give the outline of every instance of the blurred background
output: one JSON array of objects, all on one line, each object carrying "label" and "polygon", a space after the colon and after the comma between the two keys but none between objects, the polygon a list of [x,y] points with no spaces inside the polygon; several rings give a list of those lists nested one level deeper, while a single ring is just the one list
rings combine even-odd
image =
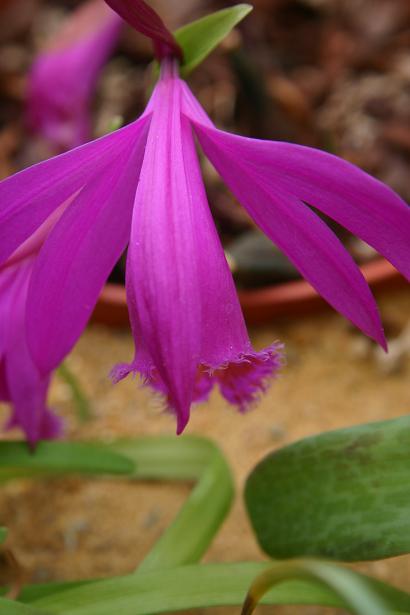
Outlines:
[{"label": "blurred background", "polygon": [[[353,162],[393,187],[405,200],[410,201],[410,4],[408,0],[253,0],[254,11],[189,78],[191,88],[219,127],[248,136],[297,142],[325,149]],[[273,304],[264,310],[263,324],[251,331],[257,348],[279,339],[285,343],[288,364],[258,407],[246,416],[236,416],[215,391],[210,401],[194,410],[187,432],[207,435],[220,444],[233,467],[239,490],[253,465],[270,450],[319,431],[402,415],[409,411],[410,343],[410,293],[397,277],[379,284],[376,291],[392,352],[386,356],[336,314],[315,303],[308,307],[297,299],[281,313]],[[39,582],[123,574],[132,570],[177,511],[190,487],[166,485],[139,485],[66,479],[13,483],[0,491],[0,524],[10,528],[10,541],[25,580]],[[91,325],[66,363],[71,378],[56,374],[51,393],[52,406],[66,419],[66,436],[76,439],[109,439],[174,431],[174,420],[163,412],[161,402],[131,378],[113,388],[107,376],[113,364],[131,359],[134,345],[126,325],[107,328],[100,313],[99,322]],[[32,63],[80,2],[57,0],[0,0],[0,178],[50,155],[50,146],[28,130],[24,119],[28,75]],[[248,294],[279,285],[282,290],[299,277],[288,262],[259,235],[247,216],[220,181],[212,167],[204,161],[204,174],[211,207],[239,287]],[[129,122],[143,111],[150,79],[148,65],[152,58],[150,44],[125,26],[117,46],[101,72],[92,99],[92,138],[106,133],[115,121]],[[235,561],[263,557],[256,546],[239,497],[238,502],[206,558],[210,561]],[[171,28],[233,3],[216,0],[166,0],[151,2]],[[408,557],[368,565],[365,569],[406,587],[410,578]],[[360,264],[375,258],[371,249],[334,227]],[[124,269],[120,262],[110,281],[121,284]],[[325,611],[311,607],[297,611],[312,615]],[[4,577],[11,573],[5,561],[1,571]],[[8,409],[1,407],[0,414],[6,419]]]}]

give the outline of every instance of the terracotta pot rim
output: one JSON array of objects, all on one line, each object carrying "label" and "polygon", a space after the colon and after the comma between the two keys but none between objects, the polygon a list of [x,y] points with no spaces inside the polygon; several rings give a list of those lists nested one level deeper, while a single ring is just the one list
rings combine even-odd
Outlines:
[{"label": "terracotta pot rim", "polygon": [[[238,294],[245,317],[249,324],[259,324],[270,321],[273,316],[284,315],[290,315],[322,308],[328,304],[324,301],[306,280],[298,280],[254,290],[239,290]],[[107,283],[102,291],[92,320],[113,325],[128,324],[128,316],[125,287],[118,284]],[[372,289],[379,289],[405,280],[389,262],[382,257],[361,266],[361,271]]]}]

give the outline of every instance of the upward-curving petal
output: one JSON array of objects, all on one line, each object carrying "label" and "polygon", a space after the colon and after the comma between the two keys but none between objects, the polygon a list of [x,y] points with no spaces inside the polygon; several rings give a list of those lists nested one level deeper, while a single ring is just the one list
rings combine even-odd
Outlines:
[{"label": "upward-curving petal", "polygon": [[273,192],[278,189],[315,207],[375,248],[378,252],[384,256],[410,280],[410,207],[390,188],[347,161],[317,149],[281,142],[266,141],[246,138],[220,131],[213,132],[211,127],[203,125],[198,128],[204,139],[233,160],[240,160],[242,165],[247,167],[252,174],[259,177],[266,187]]},{"label": "upward-curving petal", "polygon": [[334,234],[321,219],[288,192],[278,187],[273,188],[246,166],[210,146],[202,134],[200,140],[204,150],[235,195],[246,208],[257,224],[288,257],[318,292],[334,307],[385,348],[385,340],[377,306],[364,278],[351,257]]},{"label": "upward-curving petal", "polygon": [[136,130],[136,124],[132,123],[122,129],[63,154],[30,167],[0,182],[0,265],[27,239],[43,224],[56,208],[82,188],[98,171],[101,166],[108,163],[128,147]]},{"label": "upward-curving petal", "polygon": [[48,236],[34,266],[27,302],[27,331],[29,347],[41,373],[47,373],[57,366],[73,346],[86,324],[96,303],[103,284],[128,243],[133,204],[143,157],[149,120],[146,116],[134,129],[133,139],[115,157],[99,167],[99,172],[81,191],[65,211]]},{"label": "upward-curving petal", "polygon": [[[218,131],[203,117],[202,112],[186,91],[186,101],[185,110],[194,122],[200,143],[206,154],[237,198],[247,209],[258,225],[287,255],[304,276],[332,306],[342,313],[367,334],[385,347],[385,341],[381,323],[376,304],[361,273],[350,256],[336,237],[323,221],[293,195],[290,189],[284,189],[279,181],[275,185],[267,175],[266,168],[261,169],[243,154],[242,149],[249,146],[249,140],[239,137]],[[256,150],[260,142],[254,141]]]}]

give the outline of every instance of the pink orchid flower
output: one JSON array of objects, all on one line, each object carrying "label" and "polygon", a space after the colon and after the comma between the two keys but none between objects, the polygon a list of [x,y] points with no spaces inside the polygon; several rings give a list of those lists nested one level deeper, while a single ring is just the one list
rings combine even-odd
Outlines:
[{"label": "pink orchid flower", "polygon": [[62,29],[53,37],[48,46],[37,58],[32,67],[29,77],[27,99],[27,124],[30,130],[43,138],[58,152],[80,145],[89,139],[91,131],[90,109],[92,96],[100,72],[113,50],[118,39],[123,22],[116,13],[100,0],[90,0],[78,8],[64,23]]},{"label": "pink orchid flower", "polygon": [[[128,244],[126,283],[130,318],[135,344],[134,361],[114,368],[115,381],[135,371],[147,382],[164,394],[177,419],[177,432],[181,433],[188,421],[192,402],[205,398],[216,383],[226,399],[243,411],[262,393],[280,365],[280,348],[275,344],[257,353],[252,347],[246,329],[234,285],[208,206],[194,140],[196,136],[204,152],[256,223],[285,253],[311,284],[331,305],[382,346],[386,344],[376,304],[362,274],[337,237],[309,206],[313,205],[370,244],[410,278],[410,209],[394,192],[353,165],[325,152],[292,144],[251,139],[217,130],[179,75],[176,50],[164,45],[163,24],[153,23],[162,73],[144,114],[137,121],[109,135],[23,171],[0,183],[0,264],[69,198],[73,199],[49,233],[35,261],[27,294],[26,325],[28,346],[40,374],[49,374],[71,349],[87,323],[103,285],[116,262]],[[142,0],[108,0],[112,6],[135,7]],[[136,27],[137,14],[121,12]]]}]

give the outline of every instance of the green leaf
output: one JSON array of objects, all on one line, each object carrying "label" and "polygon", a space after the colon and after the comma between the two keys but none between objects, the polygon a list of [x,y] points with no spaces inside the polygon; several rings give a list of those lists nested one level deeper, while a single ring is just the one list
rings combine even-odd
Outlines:
[{"label": "green leaf", "polygon": [[231,31],[234,27],[248,15],[252,11],[253,7],[248,4],[238,4],[238,5],[218,11],[186,25],[179,29],[174,34],[176,39],[184,51],[184,60],[181,66],[181,72],[182,76],[186,76],[206,58]]},{"label": "green leaf", "polygon": [[193,563],[201,559],[225,518],[232,504],[234,493],[233,481],[229,467],[221,452],[212,442],[203,438],[186,436],[178,438],[173,437],[149,437],[127,442],[113,444],[113,450],[126,455],[136,463],[136,471],[134,477],[139,479],[174,480],[190,481],[195,480],[196,484],[173,522],[156,543],[138,568],[138,572],[163,567],[170,567]]},{"label": "green leaf", "polygon": [[9,600],[5,598],[0,598],[0,611],[1,615],[50,615],[50,610],[45,611],[13,600]]},{"label": "green leaf", "polygon": [[89,579],[91,580],[69,581],[64,582],[60,581],[56,581],[42,584],[40,583],[36,583],[32,585],[27,585],[23,587],[19,595],[19,601],[25,603],[31,603],[50,596],[57,593],[60,594],[65,591],[75,589],[92,583],[96,583],[96,579]]},{"label": "green leaf", "polygon": [[340,598],[351,612],[357,615],[388,615],[388,607],[374,587],[362,576],[352,571],[332,563],[318,560],[301,559],[276,562],[254,580],[246,598],[241,615],[251,615],[263,596],[272,588],[285,581],[298,579],[309,581],[317,581],[330,589],[334,594]]},{"label": "green leaf", "polygon": [[134,469],[133,461],[105,446],[92,443],[68,442],[40,442],[35,451],[31,452],[25,442],[0,442],[0,482],[21,477],[31,477],[55,474],[112,474],[129,475]]},{"label": "green leaf", "polygon": [[91,419],[92,414],[89,402],[78,380],[71,370],[67,367],[66,363],[61,363],[57,371],[58,375],[62,378],[70,389],[74,406],[77,411],[77,415],[80,421],[85,422]]},{"label": "green leaf", "polygon": [[[238,564],[214,564],[185,566],[172,569],[164,569],[96,582],[52,594],[31,603],[52,613],[68,615],[111,615],[116,612],[125,615],[145,615],[216,606],[229,606],[242,605],[247,591],[255,577],[270,568],[264,563],[242,563]],[[345,600],[317,581],[296,580],[284,582],[269,591],[262,599],[261,603],[278,605],[291,604],[320,605],[341,608],[348,608]],[[398,612],[410,611],[410,595],[387,585],[358,574]]]},{"label": "green leaf", "polygon": [[0,527],[0,544],[3,544],[5,541],[7,537],[8,531],[8,529],[3,527]]},{"label": "green leaf", "polygon": [[302,440],[269,455],[254,469],[247,481],[245,492],[246,505],[259,542],[263,550],[274,558],[299,557],[309,555],[349,561],[380,559],[410,552],[410,484],[408,478],[410,474],[410,416],[397,419],[335,431]]}]

